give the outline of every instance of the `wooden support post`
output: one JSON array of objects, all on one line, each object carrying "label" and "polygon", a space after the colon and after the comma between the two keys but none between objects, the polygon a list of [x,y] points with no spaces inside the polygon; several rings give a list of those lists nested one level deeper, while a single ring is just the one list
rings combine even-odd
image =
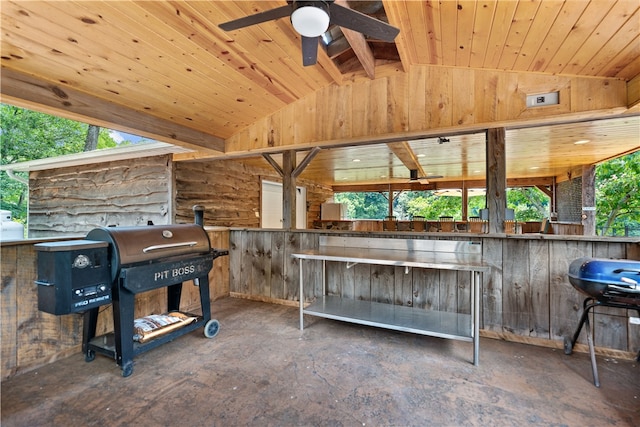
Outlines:
[{"label": "wooden support post", "polygon": [[489,211],[489,233],[500,233],[504,232],[504,224],[506,205],[506,169],[505,146],[505,128],[487,129],[486,154],[486,189],[487,207]]},{"label": "wooden support post", "polygon": [[282,167],[283,173],[283,229],[296,229],[296,178],[292,175],[295,168],[296,158],[295,151],[291,150],[283,152],[283,163]]},{"label": "wooden support post", "polygon": [[461,188],[462,194],[462,217],[461,215],[462,220],[468,221],[468,188],[466,188],[464,180],[462,183],[462,190]]},{"label": "wooden support post", "polygon": [[596,219],[595,196],[595,165],[589,165],[587,166],[583,166],[582,171],[582,213],[583,235],[593,236],[596,235]]}]

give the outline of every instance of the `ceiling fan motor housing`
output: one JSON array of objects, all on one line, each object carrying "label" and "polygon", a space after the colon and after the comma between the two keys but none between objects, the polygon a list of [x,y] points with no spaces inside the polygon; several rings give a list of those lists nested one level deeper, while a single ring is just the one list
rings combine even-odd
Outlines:
[{"label": "ceiling fan motor housing", "polygon": [[[292,5],[291,22],[297,32],[303,36],[308,37],[317,37],[325,33],[330,23],[329,5],[327,1],[294,1]],[[322,15],[319,11],[323,12]]]}]

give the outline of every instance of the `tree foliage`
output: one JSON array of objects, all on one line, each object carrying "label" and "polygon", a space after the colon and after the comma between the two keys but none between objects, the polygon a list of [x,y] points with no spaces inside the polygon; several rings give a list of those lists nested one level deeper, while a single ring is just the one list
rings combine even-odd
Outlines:
[{"label": "tree foliage", "polygon": [[[85,146],[89,126],[86,124],[8,105],[0,104],[0,145],[1,163],[4,165],[82,152]],[[9,177],[3,170],[0,174],[0,209],[11,211],[14,219],[21,222],[26,222],[28,188],[26,184]],[[116,147],[116,143],[105,129],[99,129],[97,148],[103,148]],[[28,180],[28,173],[15,172],[16,177]]]},{"label": "tree foliage", "polygon": [[596,167],[596,227],[601,235],[624,235],[626,230],[632,229],[631,234],[640,235],[640,151],[608,161]]}]

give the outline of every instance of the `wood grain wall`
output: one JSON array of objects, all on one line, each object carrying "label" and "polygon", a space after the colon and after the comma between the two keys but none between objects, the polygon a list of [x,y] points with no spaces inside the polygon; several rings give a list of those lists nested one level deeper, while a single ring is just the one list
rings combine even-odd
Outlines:
[{"label": "wood grain wall", "polygon": [[[631,240],[560,236],[503,236],[473,235],[482,240],[484,259],[493,267],[491,274],[484,276],[482,287],[481,327],[486,335],[518,341],[537,343],[551,341],[550,345],[562,348],[563,337],[573,334],[578,323],[584,297],[567,280],[568,265],[575,259],[584,256],[640,260],[640,243]],[[469,312],[469,275],[465,273],[414,268],[406,275],[404,268],[358,264],[346,270],[344,263],[327,262],[327,288],[329,293],[346,297],[445,311]],[[318,248],[319,235],[332,233],[319,231],[299,231],[232,230],[230,234],[230,291],[233,296],[292,304],[299,299],[299,263],[289,255],[297,250]],[[629,324],[628,319],[626,309],[598,308],[594,327],[596,346],[610,350],[637,353],[640,349],[640,326]],[[321,295],[321,261],[305,261],[305,302]],[[444,238],[434,234],[390,233],[374,233],[383,237],[433,239]],[[339,232],[343,236],[362,236],[362,233]],[[464,235],[456,234],[446,238],[465,240]],[[579,343],[586,343],[583,333]]]},{"label": "wood grain wall", "polygon": [[[193,205],[200,205],[204,207],[205,225],[260,228],[261,200],[261,184],[263,180],[282,182],[281,178],[274,169],[250,167],[239,161],[225,160],[177,162],[175,166],[176,208],[176,222],[193,222]],[[297,186],[307,187],[307,227],[312,228],[314,220],[320,218],[320,205],[332,197],[334,193],[330,187],[319,185],[309,181],[298,179]]]},{"label": "wood grain wall", "polygon": [[[37,254],[32,245],[41,241],[1,243],[1,322],[2,326],[1,347],[1,375],[3,379],[20,372],[26,371],[81,351],[83,315],[73,314],[58,316],[38,311],[37,288],[34,282],[37,278]],[[151,314],[166,313],[167,305],[166,287],[136,295],[135,317],[139,317]],[[229,295],[229,257],[223,256],[214,260],[213,267],[209,275],[211,301]],[[190,281],[184,283],[181,301],[181,310],[198,313],[201,306],[198,288]],[[113,330],[113,314],[111,305],[102,306],[98,319],[97,334],[100,335]],[[228,249],[229,231],[223,228],[206,229],[212,246],[221,249]],[[217,317],[214,311],[211,316]]]},{"label": "wood grain wall", "polygon": [[[290,147],[385,141],[402,133],[405,139],[435,131],[453,130],[458,131],[479,130],[501,126],[514,126],[534,122],[584,119],[596,113],[594,109],[627,109],[627,88],[624,80],[540,75],[470,69],[415,65],[404,73],[398,73],[341,86],[331,85],[317,91],[261,119],[226,140],[226,153],[249,151],[267,147]],[[526,107],[526,95],[559,91],[559,105],[536,109]]]},{"label": "wood grain wall", "polygon": [[83,235],[97,227],[146,225],[148,221],[158,224],[171,224],[173,216],[171,205],[172,187],[172,161],[169,155],[140,158],[128,161],[116,161],[56,169],[32,171],[29,178],[29,203],[28,234],[30,238],[52,237],[63,235]]}]

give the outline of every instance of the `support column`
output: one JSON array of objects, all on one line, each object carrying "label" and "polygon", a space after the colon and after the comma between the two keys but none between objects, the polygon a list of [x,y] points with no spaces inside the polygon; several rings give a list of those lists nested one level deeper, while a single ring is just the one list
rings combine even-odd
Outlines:
[{"label": "support column", "polygon": [[505,128],[487,129],[486,150],[486,189],[487,207],[489,211],[489,233],[503,233],[506,205],[506,168],[505,145]]},{"label": "support column", "polygon": [[283,163],[282,167],[283,173],[283,229],[296,229],[296,179],[293,173],[294,169],[295,169],[296,157],[295,151],[291,150],[283,152]]},{"label": "support column", "polygon": [[583,166],[582,171],[582,214],[583,234],[589,236],[595,236],[596,234],[595,182],[595,165],[590,165],[588,166]]}]

